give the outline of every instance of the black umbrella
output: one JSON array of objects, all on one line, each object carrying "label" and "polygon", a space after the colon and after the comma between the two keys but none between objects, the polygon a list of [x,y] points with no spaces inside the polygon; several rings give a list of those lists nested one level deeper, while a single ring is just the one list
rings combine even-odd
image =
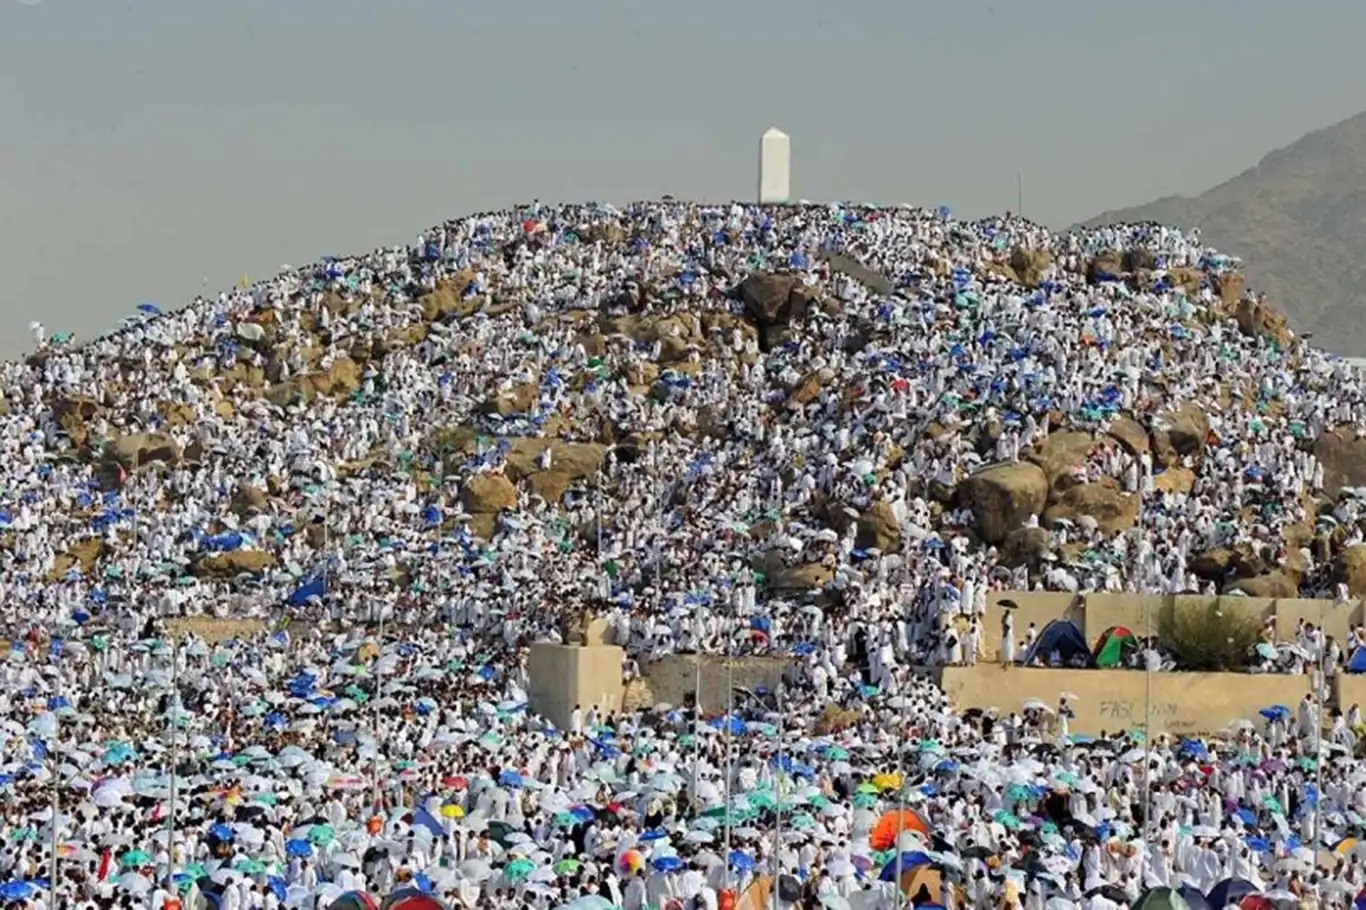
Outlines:
[{"label": "black umbrella", "polygon": [[780,899],[789,903],[797,903],[802,897],[802,886],[796,877],[788,874],[779,875],[778,886],[778,894]]}]

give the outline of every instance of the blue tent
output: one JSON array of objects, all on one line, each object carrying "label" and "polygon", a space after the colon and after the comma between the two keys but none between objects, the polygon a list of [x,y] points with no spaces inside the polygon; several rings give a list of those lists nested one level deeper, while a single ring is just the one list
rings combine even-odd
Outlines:
[{"label": "blue tent", "polygon": [[1046,625],[1032,646],[1021,657],[1019,662],[1028,665],[1035,661],[1036,656],[1040,657],[1045,665],[1049,663],[1054,652],[1058,654],[1063,665],[1071,666],[1080,664],[1092,669],[1096,666],[1094,657],[1081,630],[1069,620],[1053,620]]},{"label": "blue tent", "polygon": [[1347,664],[1346,669],[1348,673],[1366,673],[1366,647],[1358,647],[1353,653]]}]

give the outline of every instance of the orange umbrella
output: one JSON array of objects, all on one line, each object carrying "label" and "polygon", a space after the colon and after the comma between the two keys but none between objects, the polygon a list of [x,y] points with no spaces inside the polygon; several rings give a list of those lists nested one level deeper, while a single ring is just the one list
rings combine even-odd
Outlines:
[{"label": "orange umbrella", "polygon": [[914,810],[902,809],[887,812],[878,821],[870,834],[870,844],[875,851],[887,850],[896,846],[902,831],[910,830],[929,835],[929,826],[921,815]]}]

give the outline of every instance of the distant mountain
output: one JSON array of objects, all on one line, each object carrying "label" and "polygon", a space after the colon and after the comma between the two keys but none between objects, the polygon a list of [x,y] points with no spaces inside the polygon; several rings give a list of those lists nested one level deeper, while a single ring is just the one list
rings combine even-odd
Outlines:
[{"label": "distant mountain", "polygon": [[1184,228],[1199,226],[1204,243],[1243,259],[1252,287],[1266,292],[1299,333],[1313,332],[1312,344],[1345,355],[1366,356],[1366,173],[1366,117],[1364,113],[1305,136],[1286,147],[1268,154],[1254,167],[1194,198],[1167,197],[1142,206],[1107,212],[1085,223],[1090,226],[1108,223],[1153,221]]}]

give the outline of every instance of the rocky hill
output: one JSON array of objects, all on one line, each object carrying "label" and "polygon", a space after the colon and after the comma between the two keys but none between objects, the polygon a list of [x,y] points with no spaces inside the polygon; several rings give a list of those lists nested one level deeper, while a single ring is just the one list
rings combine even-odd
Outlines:
[{"label": "rocky hill", "polygon": [[1236,266],[1180,235],[1127,227],[1060,236],[1015,217],[962,223],[925,210],[642,203],[630,206],[537,206],[452,220],[427,230],[422,245],[324,261],[161,315],[89,344],[51,344],[2,370],[4,436],[12,449],[0,498],[0,565],[17,580],[10,599],[74,608],[132,599],[233,616],[328,604],[350,616],[383,607],[416,616],[495,608],[534,623],[555,622],[606,600],[677,617],[704,603],[759,612],[778,602],[836,609],[856,598],[973,597],[989,585],[1223,591],[1286,596],[1348,587],[1366,595],[1366,522],[1349,488],[1366,485],[1366,390],[1357,374],[1296,337],[1275,308],[1258,302]]},{"label": "rocky hill", "polygon": [[1286,147],[1269,153],[1254,167],[1196,197],[1167,197],[1142,206],[1107,212],[1088,221],[1088,225],[1151,222],[1185,228],[1200,227],[1204,242],[1244,260],[1250,280],[1283,310],[1296,330],[1314,335],[1316,342],[1337,353],[1366,357],[1366,266],[1360,253],[1362,235],[1366,234],[1366,117],[1364,113],[1305,136]]}]

